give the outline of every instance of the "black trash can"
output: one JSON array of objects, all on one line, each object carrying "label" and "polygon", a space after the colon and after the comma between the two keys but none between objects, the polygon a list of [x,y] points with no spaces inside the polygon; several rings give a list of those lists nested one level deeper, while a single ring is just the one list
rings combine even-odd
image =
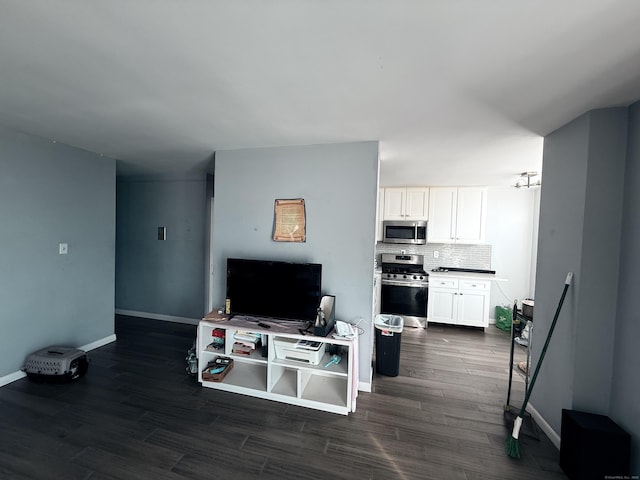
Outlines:
[{"label": "black trash can", "polygon": [[375,340],[376,346],[376,358],[375,369],[377,373],[387,376],[397,376],[399,372],[401,337],[403,326],[403,318],[396,315],[380,314],[375,317],[374,323],[376,334]]}]

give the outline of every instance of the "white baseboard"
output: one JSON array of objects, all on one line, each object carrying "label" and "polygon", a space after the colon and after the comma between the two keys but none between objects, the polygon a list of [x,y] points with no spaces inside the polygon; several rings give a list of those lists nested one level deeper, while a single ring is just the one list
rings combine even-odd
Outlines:
[{"label": "white baseboard", "polygon": [[173,322],[194,325],[198,325],[200,318],[197,319],[185,317],[181,317],[168,315],[149,312],[134,311],[130,310],[119,309],[115,309],[115,313],[118,314],[128,316],[145,318],[157,320]]},{"label": "white baseboard", "polygon": [[535,408],[531,403],[529,403],[526,410],[530,413],[532,418],[540,428],[547,436],[558,450],[560,450],[560,446],[561,438],[546,421],[542,416]]},{"label": "white baseboard", "polygon": [[23,378],[27,376],[26,375],[23,371],[19,371],[7,375],[3,377],[0,377],[0,387],[4,386],[8,384]]},{"label": "white baseboard", "polygon": [[368,392],[372,392],[372,384],[369,382],[358,381],[358,389],[359,391]]},{"label": "white baseboard", "polygon": [[116,341],[117,339],[116,335],[113,334],[91,343],[82,346],[78,348],[85,351],[90,351]]},{"label": "white baseboard", "polygon": [[[82,346],[78,347],[78,348],[87,352],[103,346],[116,341],[116,335],[114,334]],[[23,371],[19,371],[7,375],[0,378],[0,387],[4,386],[8,384],[23,378],[27,376]]]}]

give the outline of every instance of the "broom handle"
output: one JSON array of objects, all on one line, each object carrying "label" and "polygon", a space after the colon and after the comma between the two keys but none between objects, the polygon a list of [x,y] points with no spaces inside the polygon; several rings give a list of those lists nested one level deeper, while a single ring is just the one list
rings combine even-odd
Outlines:
[{"label": "broom handle", "polygon": [[535,370],[526,393],[524,401],[519,414],[519,417],[523,417],[530,396],[541,366],[543,360],[545,355],[554,329],[569,286],[573,276],[573,272],[568,272],[562,294],[558,305],[542,351]]},{"label": "broom handle", "polygon": [[512,384],[513,368],[515,331],[514,324],[517,318],[517,301],[514,301],[512,313],[511,332],[510,358],[509,363],[509,378],[507,399],[505,409],[509,407],[511,394]]}]

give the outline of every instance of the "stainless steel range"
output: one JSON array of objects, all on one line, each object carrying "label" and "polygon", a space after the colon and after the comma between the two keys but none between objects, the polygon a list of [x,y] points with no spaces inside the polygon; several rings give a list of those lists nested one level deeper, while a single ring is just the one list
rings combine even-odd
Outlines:
[{"label": "stainless steel range", "polygon": [[381,313],[398,315],[403,317],[405,326],[427,328],[428,275],[424,270],[424,259],[423,255],[387,254],[382,254],[381,301]]}]

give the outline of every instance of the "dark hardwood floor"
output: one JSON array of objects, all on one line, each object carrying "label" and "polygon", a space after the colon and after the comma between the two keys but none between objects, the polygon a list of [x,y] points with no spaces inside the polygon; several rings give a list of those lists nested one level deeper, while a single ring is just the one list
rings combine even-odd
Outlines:
[{"label": "dark hardwood floor", "polygon": [[[195,326],[126,317],[116,317],[117,341],[88,353],[91,361],[87,375],[73,384],[34,383],[26,378],[0,388],[0,479],[157,479],[400,479],[506,479],[510,480],[565,479],[558,465],[559,453],[542,432],[539,441],[521,435],[522,459],[514,460],[505,455],[505,441],[510,432],[502,419],[507,389],[509,335],[491,326],[486,333],[471,329],[432,325],[427,330],[405,329],[402,335],[400,375],[395,377],[374,376],[374,393],[359,393],[356,413],[344,416],[202,388],[185,371],[185,356],[195,337]],[[519,407],[523,397],[523,382],[517,377],[511,404]]]}]

